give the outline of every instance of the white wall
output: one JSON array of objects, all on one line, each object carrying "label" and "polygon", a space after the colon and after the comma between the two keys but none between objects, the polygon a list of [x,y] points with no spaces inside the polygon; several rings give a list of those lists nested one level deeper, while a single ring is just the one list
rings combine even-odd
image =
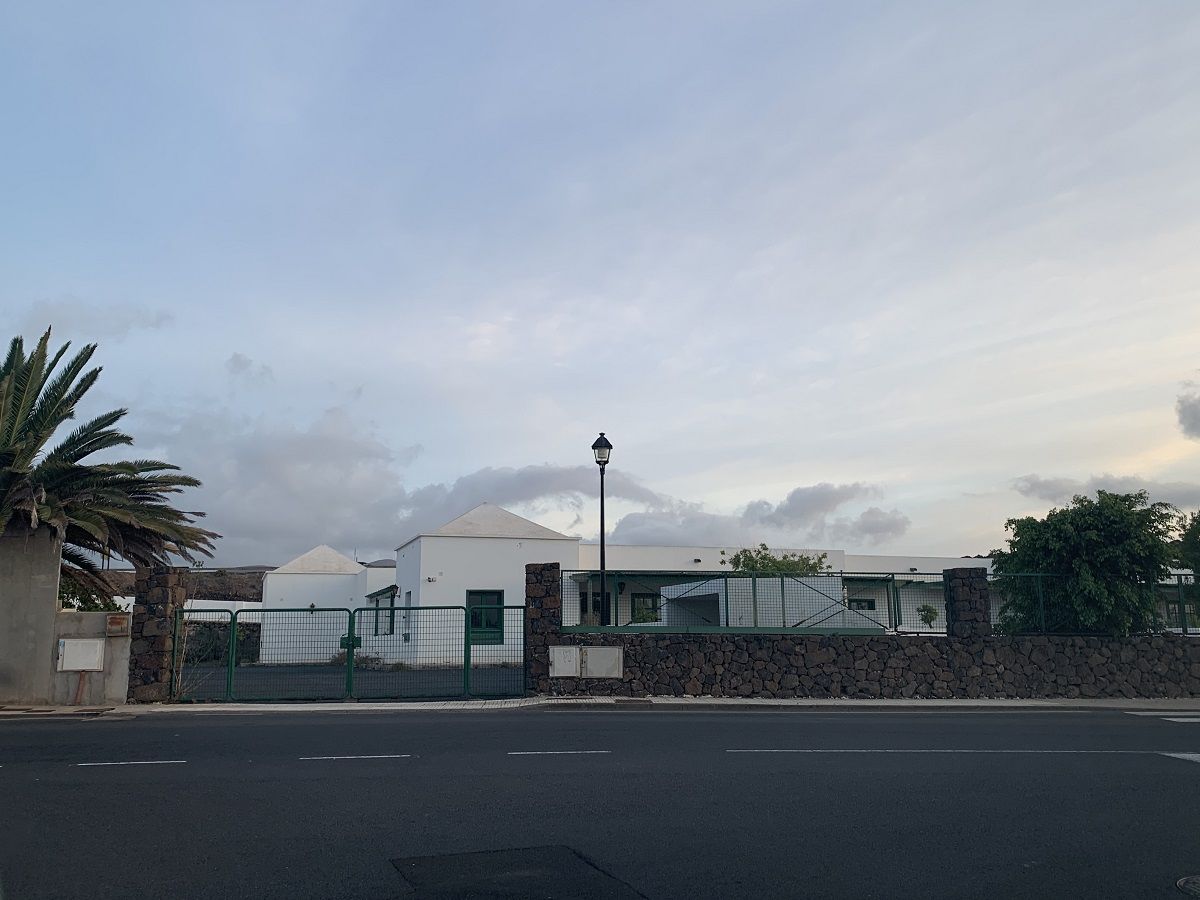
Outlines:
[{"label": "white wall", "polygon": [[843,571],[852,573],[856,572],[873,573],[905,573],[914,570],[919,573],[941,574],[945,569],[966,567],[971,568],[982,567],[992,570],[992,559],[924,556],[897,556],[858,554],[846,554]]},{"label": "white wall", "polygon": [[395,582],[398,587],[398,604],[403,604],[405,592],[412,591],[412,606],[420,605],[421,587],[421,548],[422,538],[417,538],[397,550],[397,565],[394,571]]},{"label": "white wall", "polygon": [[[505,606],[525,606],[525,564],[557,562],[563,569],[575,567],[579,559],[576,540],[495,538],[440,536],[423,536],[404,549],[420,544],[419,602],[414,592],[414,604],[424,609],[440,606],[464,607],[468,590],[501,590]],[[450,614],[414,613],[412,618],[413,654],[419,664],[437,656],[457,653],[460,660],[463,637],[461,618],[452,618]],[[474,645],[471,651],[473,663],[515,659],[523,640],[523,616],[517,610],[504,613],[504,643],[499,645]]]},{"label": "white wall", "polygon": [[[306,612],[310,604],[318,608],[351,609],[365,605],[363,588],[366,582],[364,571],[347,574],[300,573],[267,573],[264,579],[262,610],[262,638],[260,658],[261,663],[326,662],[341,652],[340,639],[349,630],[347,613],[329,612]],[[301,610],[297,612],[277,612],[280,610]]]},{"label": "white wall", "polygon": [[[606,546],[606,563],[609,570],[648,571],[681,571],[714,572],[722,570],[721,560],[730,558],[740,547],[684,547],[617,545]],[[827,553],[827,563],[833,571],[881,573],[905,573],[915,568],[920,573],[940,573],[947,568],[970,567],[985,567],[991,570],[991,560],[953,557],[855,554],[840,550],[796,549],[772,549],[776,552],[796,552],[808,555]],[[599,569],[599,544],[580,543],[578,565],[563,567],[590,570]],[[726,557],[720,556],[723,549]]]},{"label": "white wall", "polygon": [[[636,571],[686,571],[713,572],[722,570],[721,560],[730,558],[741,547],[690,547],[615,545],[608,544],[606,548],[606,565],[608,569]],[[599,545],[580,543],[578,564],[564,567],[588,570],[599,569]],[[827,554],[827,563],[837,571],[843,567],[844,551],[832,550],[803,549],[785,551],[816,555],[823,552]],[[726,557],[721,556],[722,549],[726,552]]]}]

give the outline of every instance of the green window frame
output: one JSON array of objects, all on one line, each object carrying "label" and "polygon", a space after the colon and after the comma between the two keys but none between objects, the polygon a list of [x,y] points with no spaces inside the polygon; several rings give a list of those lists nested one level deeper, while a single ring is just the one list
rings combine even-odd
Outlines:
[{"label": "green window frame", "polygon": [[630,593],[631,603],[631,624],[643,624],[658,623],[662,621],[662,596],[656,592],[648,593]]},{"label": "green window frame", "polygon": [[504,591],[493,589],[475,589],[466,591],[466,606],[470,643],[474,645],[495,645],[504,643]]}]

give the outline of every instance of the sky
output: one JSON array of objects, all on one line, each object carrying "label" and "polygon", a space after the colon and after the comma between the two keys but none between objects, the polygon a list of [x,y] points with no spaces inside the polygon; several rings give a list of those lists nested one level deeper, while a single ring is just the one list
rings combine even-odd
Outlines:
[{"label": "sky", "polygon": [[1146,489],[1153,499],[1200,508],[1200,4],[1189,2],[683,2],[506,2],[6,3],[0,8],[0,312],[8,333],[96,343],[104,371],[80,415],[126,406],[137,456],[167,459],[204,482],[180,501],[221,535],[215,565],[278,564],[321,542],[368,560],[486,500],[591,541],[598,537],[598,479],[589,444],[602,429],[615,445],[606,483],[610,542],[834,548],[860,552],[969,555],[1001,546],[1007,518],[1041,514],[1080,491]]}]

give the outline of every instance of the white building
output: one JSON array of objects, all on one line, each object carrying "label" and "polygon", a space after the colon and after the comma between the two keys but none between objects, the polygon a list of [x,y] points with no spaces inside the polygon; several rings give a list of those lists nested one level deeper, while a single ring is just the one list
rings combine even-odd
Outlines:
[{"label": "white building", "polygon": [[265,575],[263,599],[262,662],[332,662],[349,632],[347,608],[353,610],[356,656],[384,665],[423,667],[459,662],[467,652],[475,664],[501,663],[519,657],[524,626],[525,564],[557,562],[564,572],[563,625],[713,628],[733,627],[834,629],[879,632],[902,619],[912,625],[919,602],[941,605],[940,573],[946,568],[992,565],[988,559],[862,555],[838,550],[797,550],[808,555],[826,553],[827,574],[753,579],[730,571],[721,562],[741,548],[607,545],[607,590],[598,589],[599,546],[555,531],[490,504],[482,504],[433,531],[415,535],[397,548],[394,570],[384,561],[362,565],[323,545]]},{"label": "white building", "polygon": [[[390,559],[363,564],[356,562],[326,545],[321,545],[265,574],[260,615],[262,626],[260,661],[264,663],[300,662],[311,663],[328,663],[342,650],[341,638],[349,633],[350,611],[388,602],[395,591],[395,565]],[[354,612],[355,622],[374,625],[374,616],[367,611]],[[363,654],[371,652],[364,644]]]}]

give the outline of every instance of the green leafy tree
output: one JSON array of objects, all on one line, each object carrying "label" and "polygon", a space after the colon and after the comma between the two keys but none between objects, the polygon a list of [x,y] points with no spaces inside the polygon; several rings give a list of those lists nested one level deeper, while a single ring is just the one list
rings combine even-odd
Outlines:
[{"label": "green leafy tree", "polygon": [[64,577],[60,579],[59,592],[59,600],[62,608],[83,611],[117,612],[121,610],[121,606],[113,599],[111,593],[107,596],[100,592],[80,586],[75,580]]},{"label": "green leafy tree", "polygon": [[106,412],[70,430],[51,446],[60,429],[75,418],[76,408],[100,375],[100,368],[86,369],[97,345],[89,344],[67,360],[68,343],[51,354],[49,329],[28,354],[21,336],[13,339],[0,369],[0,530],[52,528],[63,541],[61,571],[70,602],[110,600],[114,591],[95,561],[114,555],[138,566],[169,562],[172,554],[192,562],[200,555],[211,555],[212,541],[220,536],[194,524],[203,513],[181,511],[170,504],[171,496],[200,482],[179,472],[177,467],[153,460],[91,461],[97,454],[134,442],[131,437],[114,427],[128,413],[124,408]]},{"label": "green leafy tree", "polygon": [[926,603],[917,608],[917,612],[919,617],[927,627],[931,627],[938,618],[940,614],[938,609],[931,604]]},{"label": "green leafy tree", "polygon": [[1200,574],[1200,512],[1194,512],[1189,515],[1183,516],[1180,522],[1180,535],[1174,544],[1175,552],[1175,563],[1182,568],[1188,569],[1194,574]]},{"label": "green leafy tree", "polygon": [[[1168,574],[1173,555],[1170,542],[1179,513],[1171,504],[1149,502],[1146,491],[1122,495],[1099,490],[1096,499],[1077,495],[1066,508],[1051,510],[1044,518],[1024,517],[1007,521],[1008,549],[994,554],[994,571],[1001,576],[997,589],[1004,600],[999,619],[1000,630],[1011,633],[1041,630],[1044,617],[1046,631],[1124,634],[1156,630],[1161,626],[1157,611],[1159,582]],[[1018,577],[1034,573],[1047,574],[1043,578]]]},{"label": "green leafy tree", "polygon": [[813,575],[828,571],[829,567],[826,562],[827,554],[823,553],[814,556],[798,553],[784,553],[777,555],[772,552],[765,543],[761,543],[755,548],[742,548],[726,559],[726,551],[722,551],[721,565],[728,565],[735,571],[750,573],[771,574]]}]

